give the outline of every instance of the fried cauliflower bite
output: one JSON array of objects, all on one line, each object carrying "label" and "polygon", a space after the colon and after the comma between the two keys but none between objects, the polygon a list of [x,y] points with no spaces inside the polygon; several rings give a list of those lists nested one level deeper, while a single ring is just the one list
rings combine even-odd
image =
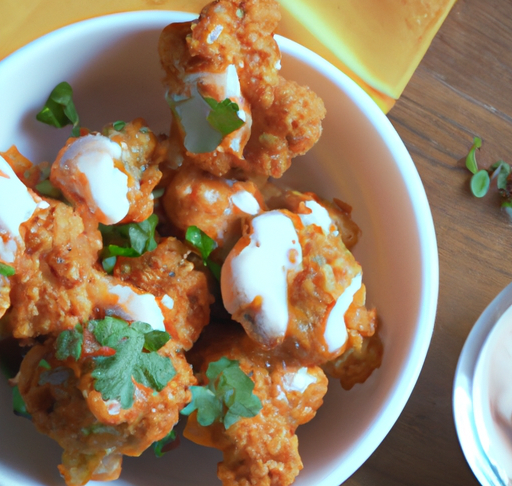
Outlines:
[{"label": "fried cauliflower bite", "polygon": [[[321,122],[326,113],[322,100],[308,88],[286,80],[279,75],[281,55],[273,34],[281,17],[276,0],[256,1],[219,0],[206,5],[197,21],[170,25],[162,32],[159,44],[161,62],[165,72],[164,83],[168,90],[167,98],[175,116],[171,131],[179,131],[188,155],[199,167],[221,177],[234,169],[242,169],[246,174],[279,177],[290,167],[292,157],[303,154],[315,144],[321,133]],[[203,98],[212,98],[217,102],[222,102],[227,98],[238,105],[237,115],[245,124],[217,141],[218,132],[206,121],[211,109]]]},{"label": "fried cauliflower bite", "polygon": [[143,119],[137,119],[122,126],[116,124],[105,127],[102,134],[89,134],[76,138],[70,138],[61,150],[52,166],[50,178],[53,185],[61,190],[66,199],[74,204],[79,210],[92,214],[97,221],[104,224],[111,224],[143,221],[152,214],[154,199],[152,192],[162,175],[157,166],[164,155],[155,136],[147,127]]},{"label": "fried cauliflower bite", "polygon": [[166,329],[181,345],[186,350],[190,349],[199,336],[202,330],[209,323],[210,311],[209,306],[213,301],[213,297],[209,291],[207,278],[204,272],[197,270],[192,262],[187,259],[190,250],[177,239],[169,237],[161,241],[155,250],[148,252],[137,258],[119,257],[113,274],[116,278],[154,296],[160,301],[165,317]]},{"label": "fried cauliflower bite", "polygon": [[208,364],[224,357],[239,361],[240,367],[255,383],[253,393],[259,397],[262,403],[262,410],[253,418],[241,418],[227,429],[220,422],[203,428],[198,422],[196,412],[190,415],[184,433],[185,437],[199,444],[220,449],[223,453],[223,460],[218,466],[218,476],[225,486],[289,486],[303,467],[298,448],[298,439],[295,433],[298,426],[311,420],[322,403],[327,389],[327,379],[320,367],[303,365],[299,360],[282,353],[269,352],[257,347],[237,326],[211,324],[208,329],[207,335],[202,337],[188,355],[189,360],[199,372],[198,377],[201,385]]},{"label": "fried cauliflower bite", "polygon": [[191,226],[197,226],[218,244],[224,250],[223,255],[230,249],[241,236],[242,228],[241,220],[245,217],[255,215],[263,211],[265,207],[262,197],[255,183],[251,181],[240,181],[218,177],[204,171],[189,163],[184,165],[179,169],[167,188],[163,198],[163,204],[169,219],[179,231],[180,236],[184,236],[187,228]]},{"label": "fried cauliflower bite", "polygon": [[267,349],[281,347],[308,364],[320,364],[336,358],[350,345],[348,330],[349,325],[374,332],[375,313],[365,309],[365,288],[362,282],[362,270],[352,254],[344,245],[337,226],[324,205],[312,197],[304,199],[297,207],[297,214],[285,209],[269,211],[253,218],[246,228],[244,235],[229,254],[223,266],[221,276],[221,289],[224,306],[234,319],[242,324],[249,336],[261,346]]},{"label": "fried cauliflower bite", "polygon": [[[365,307],[364,293],[359,293],[354,296],[354,305],[350,306],[345,315],[345,322],[348,335],[347,344],[343,353],[338,357],[321,365],[327,374],[339,380],[344,389],[350,389],[357,383],[363,383],[375,369],[379,368],[382,360],[383,348],[378,332],[377,318],[375,309],[369,310]],[[291,190],[282,190],[269,182],[264,192],[267,205],[271,209],[287,209],[295,213],[308,213],[308,208],[316,203],[323,207],[338,229],[343,242],[349,250],[357,243],[361,233],[360,229],[351,217],[351,207],[345,203],[337,199],[332,203],[319,199],[314,193],[302,193]]]},{"label": "fried cauliflower bite", "polygon": [[134,381],[135,389],[133,404],[129,409],[122,409],[118,400],[103,400],[101,394],[95,390],[91,373],[95,366],[94,357],[104,351],[84,329],[84,344],[81,358],[76,362],[71,356],[62,361],[56,358],[55,340],[49,339],[43,344],[38,344],[31,349],[23,360],[18,378],[19,389],[34,424],[38,430],[56,440],[63,449],[62,462],[59,469],[68,486],[81,486],[92,480],[108,481],[117,479],[121,473],[122,455],[138,456],[154,442],[162,439],[171,431],[178,420],[180,410],[191,400],[189,386],[196,383],[189,364],[177,349],[178,345],[171,340],[157,352],[160,356],[170,359],[176,373],[163,389],[158,392]]},{"label": "fried cauliflower bite", "polygon": [[15,263],[16,273],[10,277],[11,290],[10,295],[11,307],[6,316],[7,326],[15,338],[30,338],[72,327],[89,318],[102,286],[98,284],[98,278],[93,269],[101,246],[101,234],[82,219],[76,211],[62,202],[48,199],[48,208],[39,210],[33,217],[21,226],[22,238],[24,250]]}]

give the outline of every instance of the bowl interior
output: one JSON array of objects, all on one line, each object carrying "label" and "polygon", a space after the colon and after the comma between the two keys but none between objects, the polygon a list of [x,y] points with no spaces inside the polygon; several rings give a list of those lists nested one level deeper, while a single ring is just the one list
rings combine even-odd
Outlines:
[{"label": "bowl interior", "polygon": [[[278,38],[283,54],[283,75],[311,87],[324,99],[328,111],[321,140],[306,156],[295,160],[285,179],[298,189],[314,191],[325,198],[338,197],[353,206],[353,217],[362,229],[363,235],[354,252],[363,266],[369,306],[377,306],[385,348],[383,365],[364,383],[345,393],[337,382],[332,381],[325,403],[314,420],[298,430],[304,468],[294,484],[299,485],[337,486],[351,475],[371,454],[394,424],[412,391],[425,357],[432,333],[438,292],[438,264],[434,228],[424,190],[411,158],[388,120],[362,90],[324,60],[287,39]],[[90,20],[59,30],[27,46],[0,63],[0,152],[15,143],[22,153],[36,163],[53,160],[69,133],[69,129],[57,130],[36,122],[34,117],[55,85],[65,79],[73,86],[76,105],[83,125],[97,130],[107,122],[143,117],[155,131],[166,132],[171,120],[160,81],[161,74],[156,48],[160,30],[170,22],[188,20],[190,15],[172,12],[147,12],[121,14]],[[10,392],[2,380],[0,398],[0,475],[7,484],[45,485],[62,484],[56,468],[60,458],[60,448],[49,439],[39,435],[27,420],[10,415]],[[150,450],[138,459],[126,458],[119,485],[168,484],[179,486],[220,484],[216,478],[216,463],[222,459],[219,453],[182,440],[180,448],[157,460]]]}]

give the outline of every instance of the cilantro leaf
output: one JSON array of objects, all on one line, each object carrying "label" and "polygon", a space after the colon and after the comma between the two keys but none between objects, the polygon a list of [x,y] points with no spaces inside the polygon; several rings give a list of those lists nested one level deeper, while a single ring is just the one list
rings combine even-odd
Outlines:
[{"label": "cilantro leaf", "polygon": [[134,400],[135,386],[133,380],[158,392],[162,390],[176,374],[170,358],[162,356],[154,351],[144,352],[145,336],[151,328],[150,324],[136,322],[130,325],[124,320],[108,316],[102,320],[90,321],[88,327],[98,342],[103,346],[109,347],[117,351],[111,356],[100,356],[94,358],[95,366],[91,376],[95,379],[94,387],[102,396],[105,401],[113,399],[120,401],[122,409],[129,409],[133,404]]},{"label": "cilantro leaf", "polygon": [[167,451],[167,446],[176,440],[176,434],[173,428],[170,433],[160,440],[153,443],[152,446],[156,457],[162,457]]},{"label": "cilantro leaf", "polygon": [[15,270],[13,267],[1,262],[0,263],[0,275],[7,277],[13,276],[15,274]]},{"label": "cilantro leaf", "polygon": [[72,136],[79,136],[79,118],[72,98],[73,92],[72,87],[66,82],[61,82],[51,92],[44,106],[36,116],[36,119],[41,122],[57,128],[61,128],[69,124],[73,125]]},{"label": "cilantro leaf", "polygon": [[108,273],[112,272],[116,262],[117,256],[134,257],[139,257],[145,252],[154,250],[157,246],[155,238],[155,232],[158,222],[158,218],[154,213],[147,219],[139,223],[130,223],[122,225],[110,226],[100,224],[99,227],[102,236],[104,248],[101,254],[102,263],[104,270]]},{"label": "cilantro leaf", "polygon": [[106,273],[110,274],[112,273],[115,266],[117,260],[117,256],[112,256],[108,257],[104,257],[102,261],[102,266]]},{"label": "cilantro leaf", "polygon": [[74,329],[62,331],[57,338],[55,345],[56,351],[55,357],[59,360],[63,361],[70,357],[71,357],[78,361],[82,353],[83,337],[83,328],[78,324]]},{"label": "cilantro leaf", "polygon": [[115,122],[114,121],[113,126],[114,130],[119,131],[123,130],[126,125],[126,122],[122,121],[123,120],[119,120]]},{"label": "cilantro leaf", "polygon": [[478,166],[476,160],[476,150],[481,148],[482,142],[479,137],[474,137],[473,144],[466,158],[466,167],[474,174],[476,174],[478,170]]},{"label": "cilantro leaf", "polygon": [[203,426],[208,426],[216,422],[222,421],[223,411],[223,403],[209,387],[191,386],[190,389],[192,393],[192,400],[180,413],[184,415],[188,415],[197,409],[197,421]]},{"label": "cilantro leaf", "polygon": [[46,196],[56,199],[61,199],[62,195],[61,191],[53,185],[49,179],[45,179],[38,183],[35,188],[40,194]]},{"label": "cilantro leaf", "polygon": [[20,416],[31,419],[31,417],[27,410],[26,405],[22,397],[17,385],[15,385],[12,390],[12,402],[13,410],[14,414]]},{"label": "cilantro leaf", "polygon": [[146,333],[144,336],[145,339],[144,348],[149,351],[157,351],[167,343],[170,339],[170,335],[165,331],[153,330]]},{"label": "cilantro leaf", "polygon": [[253,394],[254,382],[240,369],[238,361],[222,357],[219,361],[209,363],[206,375],[209,381],[205,386],[194,386],[190,387],[192,394],[192,401],[180,412],[185,415],[189,415],[196,410],[198,423],[203,426],[208,426],[216,422],[222,422],[227,429],[243,417],[251,418],[257,415],[262,407],[260,399]]},{"label": "cilantro leaf", "polygon": [[199,228],[196,226],[189,226],[186,231],[185,239],[195,248],[200,252],[205,266],[207,266],[216,278],[218,280],[220,280],[220,276],[221,266],[216,262],[212,261],[209,257],[213,250],[217,248],[217,243]]},{"label": "cilantro leaf", "polygon": [[51,370],[51,366],[46,359],[41,359],[38,365],[40,367],[41,367],[46,370]]},{"label": "cilantro leaf", "polygon": [[224,137],[243,126],[244,122],[238,115],[239,109],[238,104],[227,98],[220,102],[218,102],[214,99],[209,97],[204,97],[205,102],[210,106],[211,110],[207,117],[207,120],[213,128],[220,132]]}]

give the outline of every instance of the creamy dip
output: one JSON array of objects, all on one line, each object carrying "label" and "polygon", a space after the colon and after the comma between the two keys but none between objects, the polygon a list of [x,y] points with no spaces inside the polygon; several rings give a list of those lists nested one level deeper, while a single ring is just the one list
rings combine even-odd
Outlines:
[{"label": "creamy dip", "polygon": [[476,365],[473,388],[473,397],[475,421],[481,443],[493,467],[498,473],[505,484],[512,485],[512,381],[511,377],[512,365],[512,305],[506,311],[497,322],[487,338]]}]

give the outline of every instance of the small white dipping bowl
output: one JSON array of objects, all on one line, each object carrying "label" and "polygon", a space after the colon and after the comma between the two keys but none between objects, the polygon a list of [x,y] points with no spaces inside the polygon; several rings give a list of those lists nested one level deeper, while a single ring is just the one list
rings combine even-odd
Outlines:
[{"label": "small white dipping bowl", "polygon": [[[324,404],[313,421],[298,430],[304,468],[295,482],[296,486],[339,486],[370,456],[393,426],[408,400],[423,364],[433,331],[438,292],[438,257],[433,221],[423,186],[410,156],[390,122],[367,95],[351,80],[319,56],[291,41],[277,37],[283,55],[282,74],[310,87],[324,99],[327,110],[323,134],[318,144],[305,156],[295,160],[285,178],[298,189],[314,191],[326,198],[338,197],[353,206],[353,217],[364,233],[354,252],[363,266],[369,306],[376,306],[381,322],[381,335],[385,346],[382,366],[364,383],[347,392],[336,381],[332,381]],[[26,46],[0,62],[0,152],[14,144],[33,162],[52,161],[70,133],[69,127],[59,130],[37,123],[35,116],[56,84],[67,80],[74,89],[74,98],[82,125],[97,130],[108,122],[143,117],[154,131],[167,132],[171,115],[164,99],[157,48],[159,33],[167,23],[189,20],[193,16],[176,12],[146,11],[111,15],[74,24],[54,32]],[[8,385],[2,379],[0,386],[0,472],[2,486],[63,485],[57,470],[61,449],[49,439],[37,433],[29,421],[12,415]],[[216,463],[222,459],[218,451],[199,447],[184,439],[179,448],[158,459],[148,450],[140,459],[126,458],[118,485],[187,486],[212,486],[220,483],[216,478]]]},{"label": "small white dipping bowl", "polygon": [[512,484],[512,423],[510,413],[512,402],[512,384],[510,380],[510,364],[512,360],[512,283],[509,283],[488,306],[479,317],[468,336],[460,355],[455,375],[453,393],[453,410],[456,429],[461,447],[468,463],[476,477],[483,486],[507,486]]}]

